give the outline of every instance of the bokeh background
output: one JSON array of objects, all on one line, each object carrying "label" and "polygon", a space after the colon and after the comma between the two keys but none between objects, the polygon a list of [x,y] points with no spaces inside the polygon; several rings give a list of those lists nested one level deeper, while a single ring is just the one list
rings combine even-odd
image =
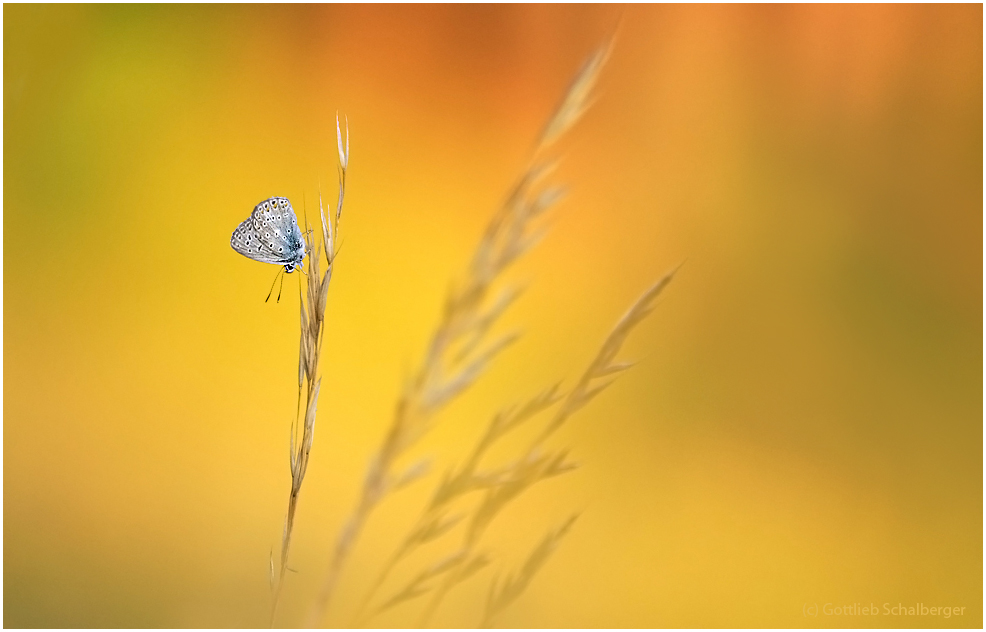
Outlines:
[{"label": "bokeh background", "polygon": [[[619,34],[593,109],[557,149],[565,156],[555,176],[571,193],[551,216],[552,233],[511,275],[530,289],[502,324],[525,334],[477,386],[443,413],[437,430],[414,451],[443,467],[460,459],[494,410],[561,378],[571,384],[618,316],[651,281],[684,259],[680,273],[623,351],[638,364],[555,438],[583,467],[532,492],[496,522],[487,542],[499,561],[448,597],[435,625],[475,626],[493,572],[512,569],[548,529],[576,510],[582,517],[522,598],[496,622],[504,626],[982,626],[982,6],[4,6],[4,217],[4,626],[265,626],[270,599],[267,562],[279,542],[289,483],[287,445],[297,369],[297,275],[288,277],[281,304],[263,302],[276,270],[233,253],[228,235],[260,199],[283,194],[311,214],[320,187],[335,197],[335,112],[348,116],[352,138],[344,243],[329,301],[330,330],[314,451],[302,496],[279,626],[300,625],[328,563],[330,546],[351,506],[404,379],[421,358],[449,282],[463,269],[486,221],[524,165],[539,130],[579,65],[614,29]],[[434,484],[434,475],[380,507],[346,570],[328,624],[340,626]],[[966,607],[959,617],[804,617],[805,606],[890,603]],[[374,620],[378,625],[415,625],[422,602]],[[439,545],[403,567],[392,588],[443,552]]]}]

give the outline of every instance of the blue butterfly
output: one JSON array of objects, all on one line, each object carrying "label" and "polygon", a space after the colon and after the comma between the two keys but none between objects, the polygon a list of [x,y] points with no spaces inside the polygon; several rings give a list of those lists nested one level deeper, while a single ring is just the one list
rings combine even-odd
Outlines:
[{"label": "blue butterfly", "polygon": [[292,207],[288,199],[283,197],[272,197],[257,205],[249,218],[242,222],[233,232],[230,243],[235,251],[251,259],[261,262],[284,266],[284,271],[290,273],[302,266],[306,251],[305,243]]}]

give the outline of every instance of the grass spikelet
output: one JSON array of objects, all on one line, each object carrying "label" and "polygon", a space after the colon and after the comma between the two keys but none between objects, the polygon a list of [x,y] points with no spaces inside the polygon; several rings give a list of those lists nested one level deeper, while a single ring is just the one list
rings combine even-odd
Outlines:
[{"label": "grass spikelet", "polygon": [[530,554],[520,570],[509,574],[501,585],[496,578],[492,581],[480,627],[485,628],[491,627],[493,618],[499,614],[523,593],[533,578],[548,560],[567,533],[578,517],[577,513],[571,516],[565,523],[548,533]]},{"label": "grass spikelet", "polygon": [[426,569],[413,578],[406,586],[385,602],[376,610],[377,615],[399,604],[416,598],[430,591],[432,587],[427,582],[450,570],[458,565],[462,560],[462,554],[454,554]]},{"label": "grass spikelet", "polygon": [[566,461],[567,449],[558,452],[542,454],[529,453],[510,467],[506,476],[496,485],[488,490],[482,502],[474,513],[466,534],[466,545],[469,549],[477,542],[492,521],[509,503],[526,490],[539,482],[568,472],[577,468],[577,464]]},{"label": "grass spikelet", "polygon": [[[618,322],[604,342],[599,351],[548,425],[534,443],[533,450],[565,423],[572,414],[584,406],[611,384],[615,376],[632,367],[632,363],[613,362],[630,333],[654,308],[653,303],[661,292],[671,281],[678,268],[676,267],[655,283],[643,293]],[[599,380],[607,377],[611,378],[601,384]]]},{"label": "grass spikelet", "polygon": [[[308,269],[303,278],[304,289],[299,288],[300,308],[300,335],[298,379],[298,403],[295,417],[292,423],[289,442],[289,462],[291,474],[291,484],[281,544],[279,569],[275,584],[272,557],[271,562],[271,579],[273,594],[269,624],[273,627],[288,565],[291,539],[300,491],[306,474],[314,437],[316,414],[321,381],[319,366],[324,332],[326,299],[335,261],[335,242],[345,194],[345,179],[348,162],[348,123],[346,130],[346,153],[342,152],[342,134],[337,116],[337,143],[339,147],[339,194],[335,217],[328,221],[320,196],[319,211],[322,225],[321,240],[316,241],[314,231],[306,224],[305,237]],[[324,274],[321,270],[323,257],[325,265]],[[301,412],[302,400],[305,404],[303,416]]]},{"label": "grass spikelet", "polygon": [[572,82],[564,98],[542,133],[540,140],[540,144],[545,147],[551,144],[567,131],[584,113],[591,105],[593,100],[592,93],[599,76],[601,70],[608,58],[612,47],[612,39],[596,51],[585,63]]}]

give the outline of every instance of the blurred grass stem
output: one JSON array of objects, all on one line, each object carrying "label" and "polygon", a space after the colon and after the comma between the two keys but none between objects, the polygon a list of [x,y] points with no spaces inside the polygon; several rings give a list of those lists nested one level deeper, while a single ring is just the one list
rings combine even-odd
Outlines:
[{"label": "blurred grass stem", "polygon": [[[357,504],[337,538],[328,570],[307,622],[309,627],[317,627],[324,619],[341,573],[362,529],[374,509],[387,494],[423,474],[427,468],[416,463],[403,473],[395,471],[396,463],[405,452],[433,427],[435,414],[479,378],[497,354],[517,339],[517,334],[510,334],[488,341],[490,328],[520,294],[518,288],[504,288],[495,294],[492,290],[505,270],[544,237],[544,228],[532,228],[533,222],[563,197],[563,188],[542,185],[542,179],[552,170],[553,162],[545,156],[547,150],[580,119],[588,107],[600,71],[610,52],[611,42],[607,42],[587,60],[539,136],[529,164],[487,226],[462,281],[450,290],[441,319],[423,361],[399,397],[391,424],[380,449],[371,463]],[[389,563],[363,602],[365,607],[394,564]]]}]

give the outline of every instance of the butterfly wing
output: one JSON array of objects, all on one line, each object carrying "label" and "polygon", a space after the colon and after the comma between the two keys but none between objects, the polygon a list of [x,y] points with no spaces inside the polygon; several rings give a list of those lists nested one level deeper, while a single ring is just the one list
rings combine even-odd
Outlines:
[{"label": "butterfly wing", "polygon": [[301,265],[305,254],[305,245],[292,208],[286,197],[272,197],[257,205],[249,218],[241,223],[234,232],[231,238],[231,247],[237,252],[256,261],[279,265],[285,265],[288,272]]},{"label": "butterfly wing", "polygon": [[265,263],[278,264],[283,264],[281,258],[275,255],[261,239],[258,232],[254,226],[255,222],[252,218],[248,218],[235,229],[232,235],[230,244],[235,251],[251,259]]},{"label": "butterfly wing", "polygon": [[286,224],[285,229],[288,244],[296,255],[300,252],[299,261],[304,257],[306,251],[304,239],[295,214],[289,202],[286,198],[281,198],[282,205],[282,221]]},{"label": "butterfly wing", "polygon": [[299,265],[305,256],[305,245],[292,207],[286,197],[272,197],[256,206],[251,216],[252,226],[262,244],[267,248],[270,253],[279,258],[279,263]]}]

